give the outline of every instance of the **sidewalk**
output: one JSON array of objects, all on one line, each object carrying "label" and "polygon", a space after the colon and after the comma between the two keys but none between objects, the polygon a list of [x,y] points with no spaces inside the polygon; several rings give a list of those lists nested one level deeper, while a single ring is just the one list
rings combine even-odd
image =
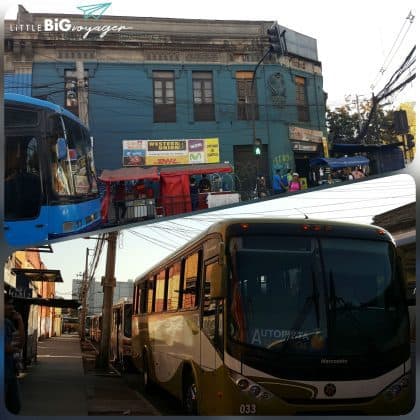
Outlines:
[{"label": "sidewalk", "polygon": [[80,340],[78,335],[64,335],[60,337],[54,337],[38,342],[38,350],[37,363],[30,366],[28,370],[20,380],[20,385],[22,400],[22,409],[19,415],[41,416],[88,415],[87,393],[80,346]]},{"label": "sidewalk", "polygon": [[[96,349],[87,342],[81,344],[79,335],[69,335],[65,334],[59,337],[54,337],[38,342],[38,351],[37,362],[29,366],[19,379],[22,402],[22,407],[20,415],[35,416],[62,416],[113,415],[160,415],[159,411],[144,398],[137,383],[133,386],[113,368],[102,371],[95,368]],[[136,372],[132,377],[136,379],[141,377]]]}]

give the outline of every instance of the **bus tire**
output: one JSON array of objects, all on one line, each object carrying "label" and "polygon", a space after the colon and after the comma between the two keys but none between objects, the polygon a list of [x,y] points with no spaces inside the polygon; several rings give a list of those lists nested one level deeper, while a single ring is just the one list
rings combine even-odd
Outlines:
[{"label": "bus tire", "polygon": [[185,414],[190,415],[198,415],[197,392],[197,388],[195,379],[193,373],[189,370],[184,373],[183,384],[183,392],[182,403]]}]

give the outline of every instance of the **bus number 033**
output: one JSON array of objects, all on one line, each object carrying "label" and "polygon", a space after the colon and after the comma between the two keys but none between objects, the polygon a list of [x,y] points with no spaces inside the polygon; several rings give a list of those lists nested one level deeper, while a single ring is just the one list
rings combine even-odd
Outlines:
[{"label": "bus number 033", "polygon": [[240,407],[240,414],[256,414],[256,404],[241,404]]}]

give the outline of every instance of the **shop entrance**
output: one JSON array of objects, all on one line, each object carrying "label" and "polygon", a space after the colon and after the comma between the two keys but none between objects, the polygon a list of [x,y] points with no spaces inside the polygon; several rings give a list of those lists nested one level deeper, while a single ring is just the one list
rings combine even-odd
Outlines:
[{"label": "shop entrance", "polygon": [[268,149],[267,144],[262,144],[262,155],[258,157],[254,154],[254,150],[253,145],[242,145],[234,146],[234,167],[235,173],[239,179],[240,185],[237,186],[240,191],[242,200],[247,200],[251,198],[252,193],[256,186],[257,175],[266,177],[267,186],[271,186],[271,180],[269,175],[268,154]]},{"label": "shop entrance", "polygon": [[306,178],[306,182],[308,186],[312,186],[312,182],[310,174],[310,166],[309,162],[311,158],[317,157],[317,153],[296,153],[294,154],[295,166],[295,170],[299,175],[300,179],[305,178]]}]

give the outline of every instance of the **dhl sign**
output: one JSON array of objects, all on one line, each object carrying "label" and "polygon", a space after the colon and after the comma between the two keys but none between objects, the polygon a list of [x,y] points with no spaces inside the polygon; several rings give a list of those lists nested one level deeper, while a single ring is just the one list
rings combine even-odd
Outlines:
[{"label": "dhl sign", "polygon": [[188,164],[211,163],[220,163],[219,142],[219,138],[205,138],[203,139],[184,139],[162,140],[123,140],[123,166],[130,166],[182,165]]}]

